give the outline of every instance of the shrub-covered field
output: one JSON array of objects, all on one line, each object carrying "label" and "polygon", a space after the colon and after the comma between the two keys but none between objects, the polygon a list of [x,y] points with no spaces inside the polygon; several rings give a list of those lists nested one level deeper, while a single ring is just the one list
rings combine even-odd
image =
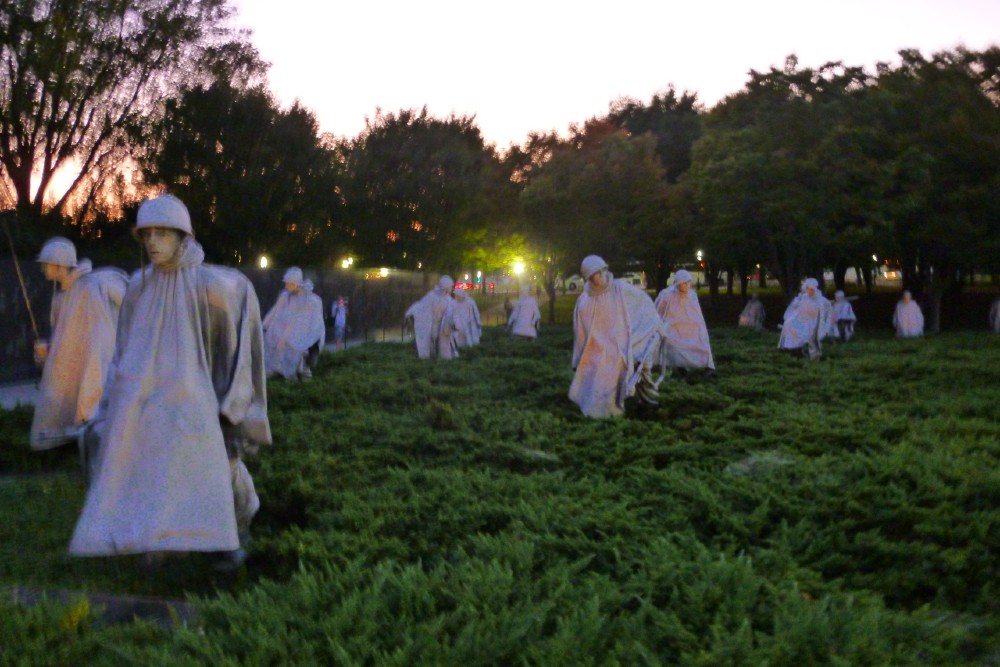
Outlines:
[{"label": "shrub-covered field", "polygon": [[286,665],[986,665],[1000,662],[1000,571],[1000,337],[982,333],[952,334],[905,342],[872,335],[828,350],[818,364],[777,352],[775,333],[713,330],[717,377],[665,380],[660,408],[613,420],[586,420],[566,398],[572,335],[567,327],[547,327],[534,344],[487,330],[483,345],[451,363],[421,362],[407,344],[368,345],[324,358],[315,379],[302,385],[273,381],[268,387],[274,444],[248,463],[262,499],[247,567],[236,575],[215,574],[206,556],[194,555],[145,570],[136,557],[78,560],[63,555],[86,492],[71,449],[34,455],[26,451],[30,410],[0,413],[0,586],[190,598],[199,608],[198,623],[169,630],[145,622],[109,625],[83,600],[23,607],[0,601],[0,664]]}]

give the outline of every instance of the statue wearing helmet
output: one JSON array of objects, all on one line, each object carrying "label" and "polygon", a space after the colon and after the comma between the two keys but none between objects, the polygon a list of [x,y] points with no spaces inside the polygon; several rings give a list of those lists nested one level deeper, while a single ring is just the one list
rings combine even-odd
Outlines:
[{"label": "statue wearing helmet", "polygon": [[203,248],[195,241],[188,210],[176,196],[164,195],[145,201],[138,211],[135,233],[151,262],[132,277],[123,301],[114,363],[106,394],[106,418],[101,429],[100,457],[68,551],[77,556],[198,551],[226,553],[222,566],[238,566],[246,556],[241,547],[260,503],[240,454],[271,441],[266,402],[261,321],[257,297],[249,280],[236,270],[205,264]]},{"label": "statue wearing helmet", "polygon": [[579,296],[574,309],[574,347],[572,362],[575,372],[568,397],[579,406],[584,415],[595,417],[623,415],[625,399],[635,395],[645,403],[656,404],[657,383],[652,380],[651,369],[658,356],[662,333],[660,319],[651,299],[645,292],[623,280],[615,280],[603,258],[592,254],[583,260],[581,270],[585,283],[584,292]]},{"label": "statue wearing helmet", "polygon": [[37,259],[46,278],[56,284],[50,311],[51,340],[36,342],[36,360],[43,368],[29,439],[31,448],[41,450],[76,441],[81,426],[93,419],[101,399],[105,377],[114,351],[118,316],[128,279],[124,271],[112,268],[94,270],[89,259],[78,259],[73,242],[61,237],[53,237],[44,244]]},{"label": "statue wearing helmet", "polygon": [[321,349],[325,340],[325,328],[321,298],[313,293],[311,281],[305,280],[301,268],[291,266],[283,276],[284,288],[263,321],[265,365],[265,372],[268,377],[278,375],[291,380],[312,376],[309,361],[313,348]]},{"label": "statue wearing helmet", "polygon": [[445,275],[440,278],[437,286],[418,301],[412,304],[405,313],[404,321],[412,320],[415,343],[419,358],[428,358],[453,359],[458,357],[455,316],[455,304],[451,294],[455,284],[450,276]]}]

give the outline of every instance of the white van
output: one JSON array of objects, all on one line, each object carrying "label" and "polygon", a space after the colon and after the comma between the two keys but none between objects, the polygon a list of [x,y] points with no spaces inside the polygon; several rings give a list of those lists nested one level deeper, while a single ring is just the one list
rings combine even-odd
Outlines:
[{"label": "white van", "polygon": [[[626,273],[622,276],[616,276],[616,278],[622,278],[627,282],[643,290],[647,289],[646,274],[642,271],[638,272],[630,272]],[[584,281],[580,275],[576,274],[567,277],[563,281],[563,289],[568,292],[576,292],[583,289]]]},{"label": "white van", "polygon": [[642,271],[637,272],[629,272],[620,277],[629,283],[643,290],[647,289],[646,273]]}]

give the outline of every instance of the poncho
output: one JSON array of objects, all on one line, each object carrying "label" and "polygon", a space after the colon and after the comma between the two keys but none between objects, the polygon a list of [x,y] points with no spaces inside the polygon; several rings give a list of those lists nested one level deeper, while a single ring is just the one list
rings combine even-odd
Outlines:
[{"label": "poncho", "polygon": [[760,330],[764,327],[765,317],[765,310],[762,302],[758,299],[751,298],[747,303],[739,315],[738,326],[743,327],[752,328],[756,330]]},{"label": "poncho", "polygon": [[896,337],[918,337],[923,335],[924,331],[924,320],[921,309],[917,302],[912,300],[908,302],[901,300],[897,303],[893,319],[893,326],[896,328]]},{"label": "poncho", "polygon": [[655,307],[663,322],[664,337],[661,349],[661,363],[664,368],[682,368],[689,369],[706,368],[715,369],[706,325],[696,293],[692,290],[685,294],[680,291],[676,283],[660,292],[655,301]]},{"label": "poncho", "polygon": [[463,290],[458,290],[454,298],[453,316],[455,331],[455,342],[458,347],[466,347],[478,345],[480,341],[482,328],[479,311],[475,301],[469,297]]},{"label": "poncho", "polygon": [[115,339],[119,311],[128,281],[126,273],[117,269],[101,269],[93,272],[91,261],[84,259],[69,273],[64,291],[58,291],[53,297],[51,309],[52,336],[40,383],[30,434],[30,447],[35,450],[48,449],[75,439],[75,432],[82,423],[93,419],[99,405],[108,368],[115,349]]},{"label": "poncho", "polygon": [[274,305],[263,320],[265,369],[267,376],[280,375],[288,379],[295,379],[304,367],[306,354],[312,346],[319,344],[321,348],[325,340],[325,324],[323,318],[323,309],[320,297],[303,288],[295,292],[282,291]]},{"label": "poncho", "polygon": [[818,350],[821,345],[821,340],[828,334],[831,309],[831,303],[817,291],[811,297],[807,291],[803,290],[799,295],[795,297],[784,313],[784,321],[778,344],[778,349],[796,349],[806,346],[811,346]]},{"label": "poncho", "polygon": [[828,336],[836,338],[840,336],[839,323],[850,323],[845,332],[845,337],[850,338],[853,333],[853,323],[857,320],[850,302],[844,297],[839,292],[832,304]]},{"label": "poncho", "polygon": [[454,300],[441,286],[437,286],[418,301],[411,305],[405,314],[405,319],[413,319],[413,328],[418,357],[423,359],[435,357],[446,359],[456,358],[458,354],[454,333]]},{"label": "poncho", "polygon": [[538,329],[541,319],[541,314],[536,299],[523,289],[522,294],[515,304],[509,316],[507,325],[512,334],[532,338],[537,337]]},{"label": "poncho", "polygon": [[246,469],[237,458],[232,465],[226,449],[241,444],[249,449],[272,441],[267,415],[261,325],[257,299],[251,283],[236,270],[202,264],[204,254],[193,238],[186,238],[178,251],[178,258],[169,266],[151,266],[133,276],[123,301],[115,352],[100,430],[101,441],[95,474],[69,548],[72,555],[104,555],[164,551],[231,551],[239,548],[237,512],[245,524],[259,505]]},{"label": "poncho", "polygon": [[576,303],[574,311],[574,348],[571,365],[576,369],[568,396],[589,417],[605,417],[623,414],[625,399],[634,395],[639,380],[648,381],[650,370],[659,353],[661,323],[652,300],[646,293],[622,280],[612,280],[608,272],[609,284],[598,291],[588,282]]}]

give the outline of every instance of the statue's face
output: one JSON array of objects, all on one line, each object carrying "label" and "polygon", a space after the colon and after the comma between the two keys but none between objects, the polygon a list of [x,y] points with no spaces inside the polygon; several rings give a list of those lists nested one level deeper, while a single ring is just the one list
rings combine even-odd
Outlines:
[{"label": "statue's face", "polygon": [[60,279],[65,273],[63,269],[67,268],[60,265],[49,263],[42,263],[42,270],[46,280],[53,281]]},{"label": "statue's face", "polygon": [[179,231],[174,229],[161,227],[150,227],[140,230],[140,238],[151,262],[155,265],[161,265],[169,263],[174,259],[184,235]]},{"label": "statue's face", "polygon": [[816,293],[816,289],[810,286],[810,287],[805,288],[807,293],[810,298],[814,297]]},{"label": "statue's face", "polygon": [[678,291],[682,294],[687,295],[690,289],[690,281],[686,281],[678,284]]},{"label": "statue's face", "polygon": [[904,293],[902,298],[904,303],[909,303],[911,300],[911,295],[908,293]]},{"label": "statue's face", "polygon": [[285,282],[284,284],[285,288],[288,292],[292,293],[299,292],[300,286],[292,282]]},{"label": "statue's face", "polygon": [[589,277],[588,282],[590,282],[593,287],[597,288],[601,288],[607,284],[607,275],[606,270],[602,269],[595,272]]}]

